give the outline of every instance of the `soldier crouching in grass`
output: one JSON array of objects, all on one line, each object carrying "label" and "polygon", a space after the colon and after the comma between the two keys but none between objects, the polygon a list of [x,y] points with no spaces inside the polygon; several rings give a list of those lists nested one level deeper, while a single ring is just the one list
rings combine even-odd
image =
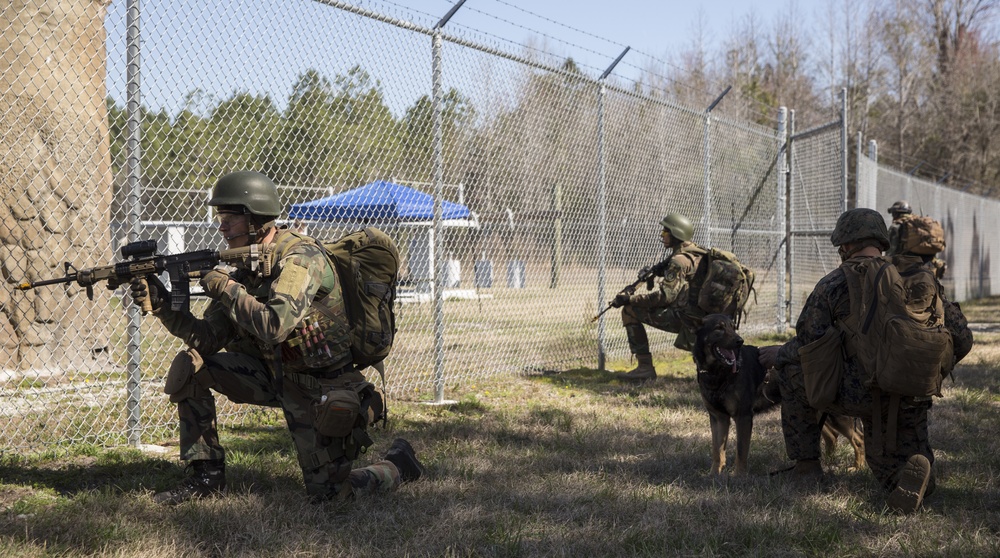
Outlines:
[{"label": "soldier crouching in grass", "polygon": [[[209,204],[217,208],[219,229],[229,248],[273,244],[272,268],[238,269],[230,274],[216,268],[200,278],[205,292],[212,300],[200,319],[188,312],[175,312],[163,301],[169,295],[154,275],[131,283],[133,301],[140,305],[148,298],[155,316],[173,334],[189,345],[171,363],[164,390],[177,405],[180,424],[180,457],[192,472],[177,488],[155,494],[156,503],[173,504],[222,493],[226,487],[225,454],[217,432],[214,390],[234,402],[281,408],[293,440],[307,493],[312,501],[343,500],[364,494],[395,489],[401,482],[416,480],[424,471],[408,441],[396,439],[382,461],[352,471],[352,461],[373,443],[367,433],[369,404],[381,401],[351,360],[349,328],[344,311],[342,287],[324,247],[310,237],[275,225],[281,210],[275,186],[266,175],[243,170],[223,176],[214,187]],[[324,341],[321,351],[304,352],[301,344],[289,344],[293,337],[318,328]]]},{"label": "soldier crouching in grass", "polygon": [[690,351],[693,346],[696,330],[699,326],[702,316],[694,314],[698,308],[688,304],[690,283],[694,278],[702,257],[709,252],[693,242],[694,227],[688,218],[678,213],[670,213],[661,220],[662,229],[661,241],[665,247],[672,250],[660,275],[649,293],[631,294],[623,292],[616,296],[610,305],[622,308],[622,318],[630,349],[638,364],[634,370],[616,374],[619,379],[630,381],[653,380],[656,376],[645,325],[678,334],[674,344],[679,349]]},{"label": "soldier crouching in grass", "polygon": [[[859,335],[861,323],[877,321],[876,306],[889,304],[893,296],[870,300],[864,286],[871,276],[877,285],[880,277],[893,276],[893,267],[899,271],[895,277],[921,278],[920,289],[894,283],[900,292],[906,292],[907,309],[912,301],[932,301],[927,313],[937,336],[946,342],[939,358],[906,365],[903,375],[908,378],[927,368],[940,389],[940,379],[972,349],[972,334],[958,304],[947,301],[939,281],[930,273],[920,273],[923,263],[919,258],[885,260],[879,257],[890,245],[884,218],[875,210],[860,208],[842,213],[830,238],[845,263],[820,280],[806,301],[796,325],[796,337],[783,345],[760,348],[760,363],[768,368],[775,367],[781,392],[781,419],[787,457],[796,463],[781,473],[800,482],[819,482],[824,476],[820,462],[821,414],[826,412],[862,418],[864,429],[866,460],[871,472],[887,491],[886,506],[899,513],[911,513],[921,508],[923,499],[936,489],[931,467],[935,458],[928,437],[928,412],[931,406],[931,396],[902,396],[882,390],[883,371],[891,368],[882,363],[877,370],[864,355],[871,355],[871,347],[889,343],[882,336],[885,330]],[[860,314],[861,301],[874,300],[879,304],[867,303]],[[905,353],[894,362],[905,362]],[[919,289],[921,297],[911,298]],[[878,265],[878,271],[866,271]]]}]

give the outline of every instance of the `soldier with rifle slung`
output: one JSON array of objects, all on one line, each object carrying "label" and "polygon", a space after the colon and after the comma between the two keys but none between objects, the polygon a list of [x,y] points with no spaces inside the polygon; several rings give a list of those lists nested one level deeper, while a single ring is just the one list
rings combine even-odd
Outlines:
[{"label": "soldier with rifle slung", "polygon": [[693,242],[694,227],[688,218],[678,213],[670,213],[661,220],[662,227],[661,240],[664,246],[672,251],[668,258],[650,269],[644,269],[639,272],[640,279],[646,278],[649,293],[635,293],[633,289],[627,288],[617,295],[611,303],[611,307],[622,308],[622,318],[631,352],[635,355],[638,365],[631,371],[617,374],[618,378],[629,381],[638,381],[656,378],[645,325],[649,325],[658,329],[678,334],[674,344],[679,349],[690,351],[694,342],[694,333],[700,323],[701,317],[693,314],[696,310],[696,306],[688,304],[692,281],[702,257],[708,252]]}]

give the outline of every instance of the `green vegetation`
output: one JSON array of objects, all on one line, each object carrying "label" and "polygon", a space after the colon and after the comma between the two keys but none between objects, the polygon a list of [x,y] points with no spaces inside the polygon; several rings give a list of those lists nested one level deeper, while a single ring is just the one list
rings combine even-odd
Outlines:
[{"label": "green vegetation", "polygon": [[[146,454],[134,449],[107,450],[83,445],[32,455],[0,456],[0,553],[6,556],[526,556],[549,555],[638,556],[693,555],[722,556],[995,556],[1000,550],[1000,440],[983,434],[1000,430],[1000,381],[995,372],[1000,360],[1000,333],[977,332],[974,352],[961,364],[932,412],[931,432],[938,486],[923,512],[905,517],[883,514],[881,490],[868,472],[848,473],[851,449],[844,443],[824,459],[832,480],[822,489],[796,488],[767,473],[785,464],[778,412],[763,414],[756,421],[749,476],[716,478],[710,475],[708,418],[700,403],[689,355],[674,350],[658,355],[659,379],[641,386],[619,384],[610,373],[582,368],[515,377],[495,376],[450,388],[458,403],[447,407],[392,400],[390,427],[375,430],[376,445],[359,463],[375,461],[395,436],[408,437],[427,466],[427,477],[390,495],[379,495],[340,507],[307,505],[294,452],[280,417],[262,413],[256,425],[226,426],[221,434],[229,452],[229,493],[223,498],[161,509],[150,502],[152,492],[170,487],[184,476],[170,445],[166,454]],[[773,336],[753,343],[775,343]],[[161,444],[174,440],[165,432]]]}]

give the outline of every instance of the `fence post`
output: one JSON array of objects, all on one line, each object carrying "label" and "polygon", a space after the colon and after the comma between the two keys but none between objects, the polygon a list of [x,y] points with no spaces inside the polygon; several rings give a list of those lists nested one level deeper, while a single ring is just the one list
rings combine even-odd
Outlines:
[{"label": "fence post", "polygon": [[777,293],[776,331],[780,333],[784,332],[787,325],[786,304],[787,279],[786,274],[787,259],[786,255],[787,245],[790,239],[787,222],[788,200],[786,193],[788,186],[789,173],[788,156],[788,131],[787,127],[788,109],[780,106],[778,114],[777,140],[779,145],[776,202],[776,214],[778,218],[778,229],[782,234],[783,241],[778,244],[776,265],[777,277],[776,283]]},{"label": "fence post", "polygon": [[789,163],[788,182],[787,221],[785,232],[785,251],[788,289],[787,290],[788,295],[785,307],[788,311],[788,321],[791,321],[793,307],[795,296],[795,264],[794,237],[792,229],[797,226],[795,219],[795,198],[796,194],[795,187],[796,180],[795,135],[795,110],[787,110],[787,129],[786,142],[788,154],[787,159]]},{"label": "fence post", "polygon": [[702,228],[705,232],[705,245],[711,247],[712,245],[712,234],[713,220],[711,198],[711,114],[714,109],[730,91],[732,86],[730,85],[709,105],[705,111],[704,130],[704,176]]},{"label": "fence post", "polygon": [[841,89],[841,107],[840,111],[841,125],[841,180],[841,213],[845,212],[848,208],[848,164],[847,160],[848,156],[847,119],[847,112],[848,108],[847,101],[847,87]]},{"label": "fence post", "polygon": [[711,142],[710,138],[711,116],[710,110],[705,112],[704,121],[704,169],[703,204],[702,229],[705,235],[705,245],[711,247],[712,245],[712,231],[711,188]]},{"label": "fence post", "polygon": [[[126,42],[127,106],[127,129],[126,158],[128,193],[127,197],[128,215],[128,235],[130,243],[139,240],[141,223],[141,134],[140,39],[140,19],[139,0],[128,0],[126,20],[127,32]],[[127,332],[127,397],[126,406],[127,414],[126,425],[127,444],[136,447],[140,444],[141,412],[140,368],[142,355],[141,317],[139,307],[125,300],[128,321]]]},{"label": "fence post", "polygon": [[[598,313],[603,307],[605,302],[607,243],[606,189],[604,161],[604,99],[606,91],[606,85],[603,79],[599,83],[597,105],[597,167],[598,173],[597,196],[598,226],[599,245],[598,254],[598,276],[597,309]],[[598,363],[597,368],[602,371],[606,369],[606,353],[605,320],[602,314],[598,320]]]},{"label": "fence post", "polygon": [[[606,80],[615,67],[631,48],[627,46],[602,74],[599,79],[598,99],[597,108],[597,154],[598,182],[597,203],[599,215],[599,223],[598,290],[597,309],[598,313],[604,307],[606,280],[607,252],[607,220],[606,181],[604,159],[604,104],[606,92]],[[606,370],[606,348],[604,315],[600,315],[598,321],[598,370]]]},{"label": "fence post", "polygon": [[434,181],[434,211],[432,231],[433,252],[431,259],[434,307],[435,363],[435,403],[444,403],[444,345],[443,336],[444,332],[443,315],[443,266],[445,260],[441,258],[442,248],[443,186],[442,114],[441,109],[441,59],[442,37],[440,27],[437,27],[433,36],[432,47],[432,97],[433,131]]}]

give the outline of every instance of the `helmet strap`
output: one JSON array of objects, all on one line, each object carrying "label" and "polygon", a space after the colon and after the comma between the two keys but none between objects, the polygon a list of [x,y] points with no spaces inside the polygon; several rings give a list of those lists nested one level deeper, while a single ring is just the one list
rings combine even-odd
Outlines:
[{"label": "helmet strap", "polygon": [[251,215],[248,223],[249,239],[250,244],[254,244],[266,237],[270,229],[276,225],[276,220],[272,219],[263,223],[257,223],[256,216]]}]

